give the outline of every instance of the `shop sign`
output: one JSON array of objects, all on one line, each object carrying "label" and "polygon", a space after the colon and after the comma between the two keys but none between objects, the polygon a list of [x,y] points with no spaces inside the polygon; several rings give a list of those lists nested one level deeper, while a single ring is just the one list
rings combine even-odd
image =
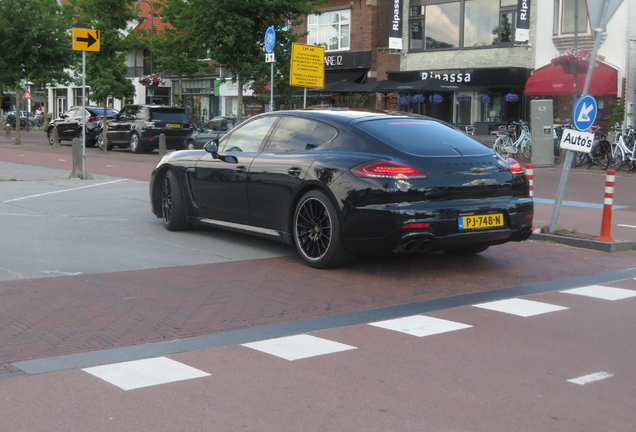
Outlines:
[{"label": "shop sign", "polygon": [[329,53],[324,55],[324,63],[325,69],[347,69],[370,68],[371,64],[371,51],[358,51],[354,52],[349,52]]},{"label": "shop sign", "polygon": [[468,72],[462,73],[434,72],[421,72],[421,79],[424,80],[431,78],[432,79],[438,79],[454,83],[467,83],[471,82],[471,73]]},{"label": "shop sign", "polygon": [[530,17],[530,0],[518,0],[517,21],[515,33],[515,42],[527,42],[529,39]]},{"label": "shop sign", "polygon": [[401,0],[393,0],[393,8],[392,13],[389,14],[391,20],[389,32],[389,49],[395,49],[402,50],[402,4]]}]

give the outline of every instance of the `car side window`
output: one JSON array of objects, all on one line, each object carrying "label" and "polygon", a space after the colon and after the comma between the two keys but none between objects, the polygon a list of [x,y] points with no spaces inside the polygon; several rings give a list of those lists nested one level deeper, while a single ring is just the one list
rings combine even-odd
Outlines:
[{"label": "car side window", "polygon": [[270,152],[296,152],[312,150],[319,147],[328,142],[336,136],[336,129],[323,123],[308,119],[292,116],[285,116],[281,121],[273,134],[265,151]]},{"label": "car side window", "polygon": [[118,119],[120,120],[124,120],[128,117],[129,117],[130,112],[129,111],[129,107],[124,107],[120,113]]},{"label": "car side window", "polygon": [[236,130],[224,139],[222,143],[222,151],[227,152],[233,151],[250,152],[257,152],[264,139],[267,135],[271,127],[279,117],[277,116],[265,116],[247,123],[240,128]]}]

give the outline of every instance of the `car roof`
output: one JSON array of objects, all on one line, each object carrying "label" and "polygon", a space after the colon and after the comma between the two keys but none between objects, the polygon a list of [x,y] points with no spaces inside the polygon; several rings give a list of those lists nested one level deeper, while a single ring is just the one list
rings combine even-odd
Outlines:
[{"label": "car roof", "polygon": [[264,114],[264,115],[286,113],[283,115],[299,115],[305,117],[309,117],[314,119],[342,123],[347,123],[353,121],[398,118],[405,118],[424,119],[442,123],[439,119],[416,114],[398,111],[362,109],[348,108],[321,108],[317,109],[308,109],[296,110],[278,111]]}]

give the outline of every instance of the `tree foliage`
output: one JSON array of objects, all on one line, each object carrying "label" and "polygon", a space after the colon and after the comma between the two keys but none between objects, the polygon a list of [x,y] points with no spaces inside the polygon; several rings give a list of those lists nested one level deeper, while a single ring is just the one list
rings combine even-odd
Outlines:
[{"label": "tree foliage", "polygon": [[76,20],[73,27],[91,29],[99,31],[100,43],[100,51],[95,52],[91,51],[86,51],[86,85],[90,87],[89,100],[105,104],[109,96],[119,99],[135,96],[135,87],[127,77],[126,57],[134,43],[134,39],[129,37],[130,23],[138,17],[133,10],[133,0],[69,0],[70,5],[73,9]]},{"label": "tree foliage", "polygon": [[158,4],[158,13],[161,17],[161,21],[168,24],[155,38],[153,46],[156,56],[155,64],[157,69],[160,73],[174,75],[179,77],[179,83],[177,99],[181,100],[182,90],[181,85],[183,76],[191,76],[201,73],[209,73],[213,71],[209,61],[205,61],[207,54],[205,47],[195,41],[191,33],[192,24],[189,19],[187,2],[183,0],[167,0],[162,4]]},{"label": "tree foliage", "polygon": [[[72,66],[76,58],[73,52],[69,30],[71,23],[70,16],[53,0],[1,0],[0,5],[0,40],[3,44],[0,54],[0,86],[6,86],[17,90],[22,79],[42,85],[49,83],[64,83],[71,80],[67,70]],[[20,144],[20,116],[16,114],[16,137],[15,144]],[[16,111],[20,111],[21,98],[16,91]]]},{"label": "tree foliage", "polygon": [[70,78],[67,72],[77,58],[72,49],[71,38],[69,31],[71,24],[70,15],[54,1],[48,0],[1,0],[0,5],[0,39],[4,47],[0,50],[0,84],[11,87],[15,86],[22,79],[27,79],[39,84],[69,82]]},{"label": "tree foliage", "polygon": [[[191,23],[190,32],[196,43],[204,47],[212,59],[228,73],[232,75],[232,80],[238,82],[240,89],[244,83],[251,81],[257,82],[261,79],[269,81],[270,66],[265,63],[263,44],[264,36],[268,27],[273,25],[276,32],[277,42],[275,49],[277,76],[288,76],[291,50],[291,43],[299,37],[293,34],[293,26],[299,24],[301,16],[318,12],[314,0],[187,0],[188,18]],[[240,90],[238,104],[242,106],[242,94]],[[237,115],[241,116],[240,109]]]}]

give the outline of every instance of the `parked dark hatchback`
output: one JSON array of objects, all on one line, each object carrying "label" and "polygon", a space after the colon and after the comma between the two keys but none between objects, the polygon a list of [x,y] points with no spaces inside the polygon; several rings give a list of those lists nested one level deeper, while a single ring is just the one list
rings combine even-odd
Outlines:
[{"label": "parked dark hatchback", "polygon": [[184,230],[198,223],[264,236],[294,245],[302,259],[309,265],[318,268],[335,267],[350,264],[358,254],[385,252],[421,252],[439,250],[458,255],[477,254],[492,245],[525,240],[532,234],[533,203],[529,195],[529,182],[515,159],[504,159],[491,149],[450,125],[435,119],[405,113],[331,109],[282,111],[258,115],[239,125],[218,141],[206,144],[205,149],[169,153],[159,162],[151,175],[150,194],[152,210],[168,230]]},{"label": "parked dark hatchback", "polygon": [[129,147],[133,153],[141,153],[145,151],[151,151],[158,148],[160,135],[164,134],[166,138],[166,149],[184,149],[184,140],[194,129],[194,125],[186,113],[184,108],[178,107],[155,105],[126,105],[118,115],[108,122],[108,150],[115,146],[124,148]]},{"label": "parked dark hatchback", "polygon": [[[82,138],[82,106],[77,107],[73,107],[67,111],[60,117],[52,121],[49,125],[47,132],[49,143],[53,146],[53,131],[57,129],[59,141],[71,141],[75,138]],[[104,112],[103,107],[94,107],[88,106],[85,113],[87,146],[94,146],[100,138],[102,131]],[[107,118],[111,119],[117,114],[117,110],[111,109],[107,109]]]},{"label": "parked dark hatchback", "polygon": [[220,138],[237,125],[237,117],[231,116],[218,116],[210,120],[204,125],[198,128],[196,128],[194,132],[185,138],[185,144],[187,149],[202,149],[205,143],[216,138]]}]

